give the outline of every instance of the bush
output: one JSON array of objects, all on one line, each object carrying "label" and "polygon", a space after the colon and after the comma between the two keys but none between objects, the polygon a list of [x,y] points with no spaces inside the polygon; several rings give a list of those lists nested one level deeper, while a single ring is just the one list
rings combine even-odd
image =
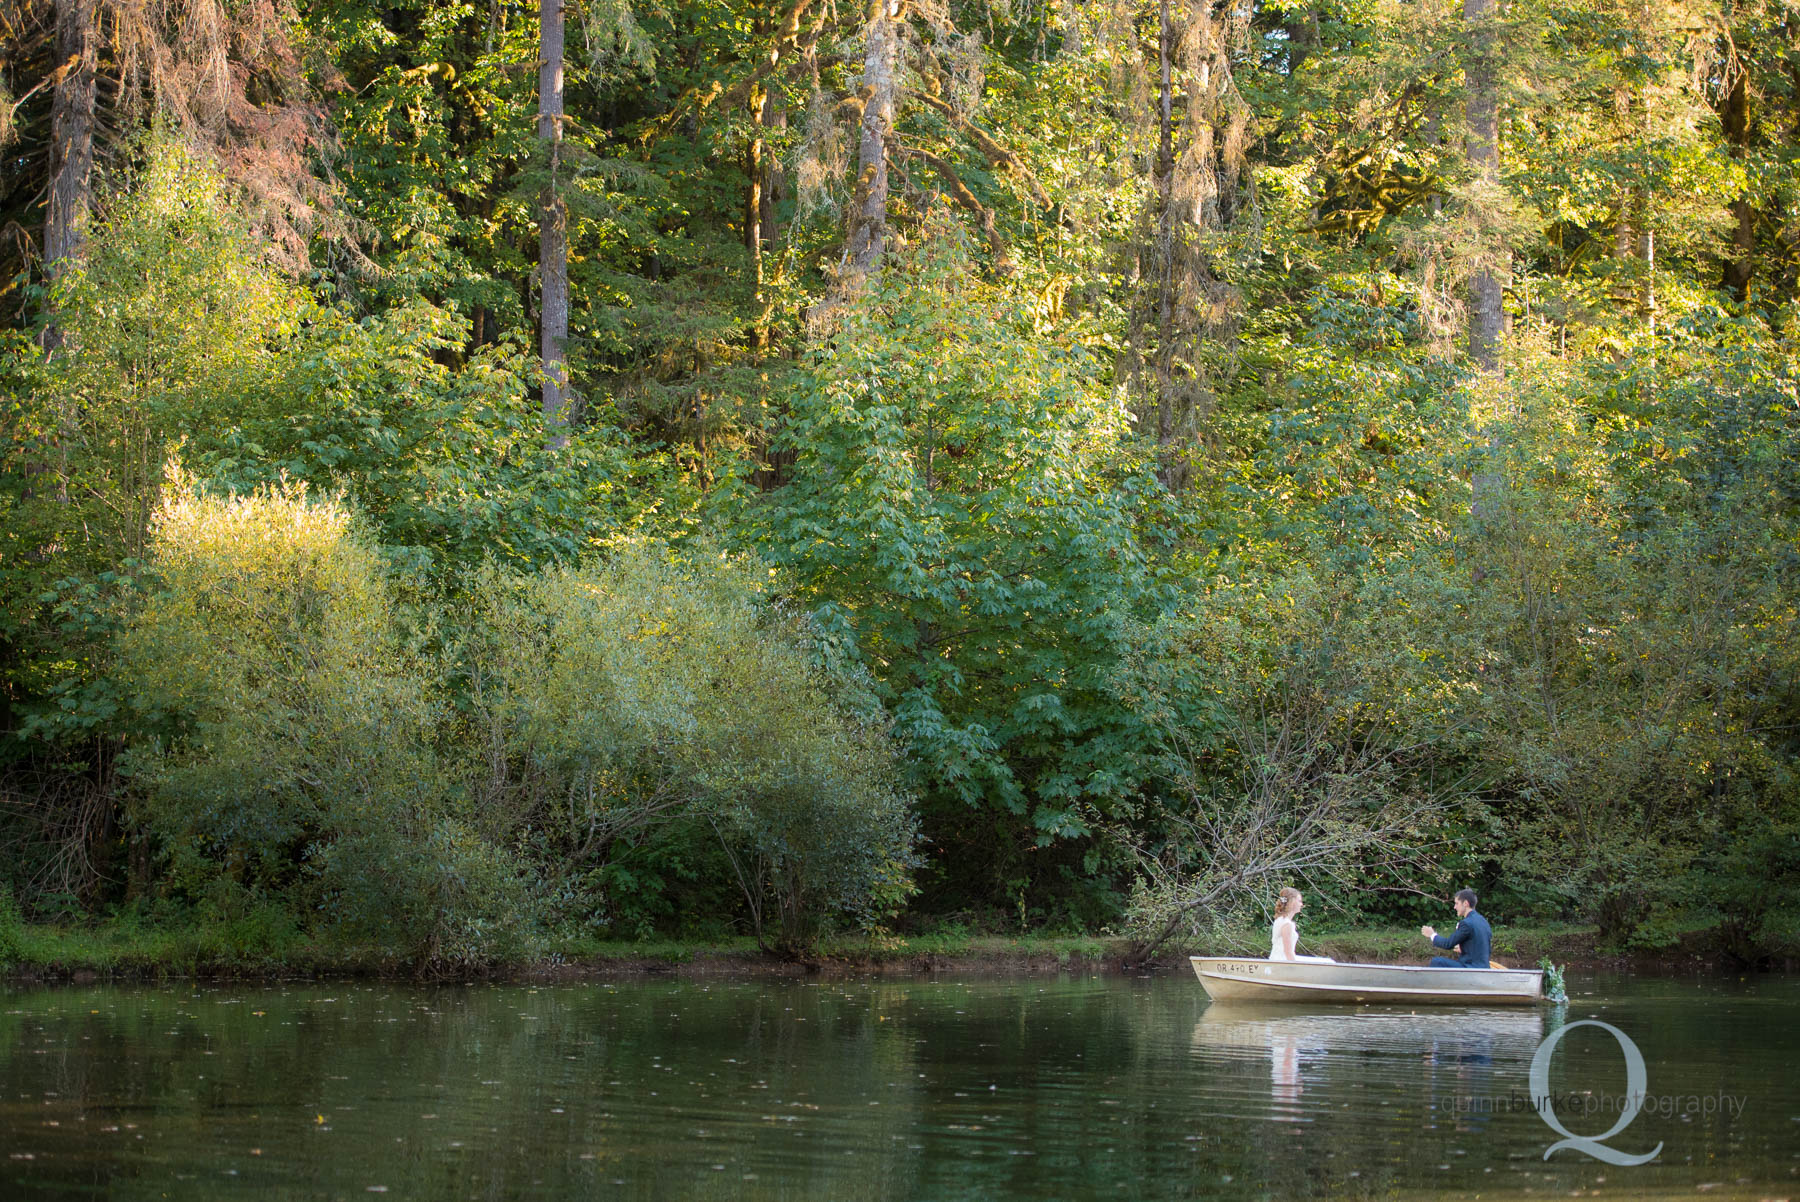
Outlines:
[{"label": "bush", "polygon": [[178,475],[168,488],[152,531],[151,588],[119,644],[123,673],[154,737],[131,750],[128,763],[143,801],[137,816],[168,858],[168,886],[202,897],[221,879],[278,898],[348,936],[379,938],[393,953],[417,960],[467,962],[517,945],[519,869],[502,849],[482,846],[467,826],[468,794],[433,751],[444,719],[431,665],[403,636],[403,619],[386,566],[339,501],[309,497],[299,485],[265,489],[241,498],[212,498]]},{"label": "bush", "polygon": [[318,854],[324,895],[321,903],[341,935],[408,950],[408,958],[420,966],[465,969],[521,957],[533,944],[537,925],[532,873],[513,854],[483,838],[462,819],[441,815],[427,827],[374,825],[347,832]]},{"label": "bush", "polygon": [[22,957],[22,915],[9,886],[0,881],[0,965],[10,964]]},{"label": "bush", "polygon": [[[141,801],[136,816],[167,858],[167,887],[191,898],[270,898],[347,941],[376,944],[417,964],[464,968],[527,951],[549,916],[561,930],[580,909],[605,912],[607,869],[623,849],[673,823],[712,834],[723,854],[713,887],[741,891],[758,935],[789,950],[808,943],[833,916],[866,919],[899,904],[909,890],[914,826],[879,710],[849,676],[824,670],[804,624],[770,606],[751,567],[714,558],[677,558],[658,544],[623,548],[608,561],[517,576],[484,570],[455,626],[401,602],[390,568],[342,504],[290,484],[234,498],[212,497],[177,476],[157,514],[144,601],[118,641],[122,673],[149,737],[131,750],[127,763]],[[447,661],[420,650],[428,638],[449,647]],[[259,947],[280,934],[245,930]]]},{"label": "bush", "polygon": [[489,571],[478,586],[477,637],[469,642],[470,736],[489,765],[477,811],[488,828],[528,837],[561,880],[592,871],[619,845],[678,819],[708,823],[722,842],[758,937],[792,950],[809,942],[831,915],[865,918],[900,903],[910,888],[914,826],[908,799],[895,786],[895,755],[885,727],[853,679],[821,670],[806,624],[769,606],[752,566],[714,556],[679,557],[657,543],[624,547],[608,560],[516,578]]}]

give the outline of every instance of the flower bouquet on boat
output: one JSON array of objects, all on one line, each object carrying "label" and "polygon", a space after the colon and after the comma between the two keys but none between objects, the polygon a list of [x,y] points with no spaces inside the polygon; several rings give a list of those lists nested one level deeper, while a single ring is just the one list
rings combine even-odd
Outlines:
[{"label": "flower bouquet on boat", "polygon": [[1539,970],[1507,969],[1490,961],[1491,927],[1476,909],[1477,898],[1473,890],[1460,890],[1453,902],[1460,922],[1453,932],[1443,936],[1427,925],[1420,932],[1438,949],[1457,952],[1457,957],[1435,956],[1428,965],[1411,966],[1341,963],[1326,957],[1298,955],[1295,918],[1304,905],[1303,896],[1293,888],[1282,890],[1271,930],[1271,950],[1268,960],[1249,957],[1191,957],[1192,966],[1208,995],[1215,1000],[1297,1002],[1477,1004],[1535,1003],[1543,998],[1543,973]]}]

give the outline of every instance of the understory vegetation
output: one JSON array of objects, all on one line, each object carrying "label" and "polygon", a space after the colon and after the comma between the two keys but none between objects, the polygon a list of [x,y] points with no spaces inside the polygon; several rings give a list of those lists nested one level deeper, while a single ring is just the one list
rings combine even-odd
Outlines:
[{"label": "understory vegetation", "polygon": [[448,972],[620,941],[743,941],[792,957],[839,940],[977,932],[1227,943],[1292,884],[1339,930],[1440,920],[1449,891],[1473,885],[1498,925],[1579,924],[1613,947],[1656,952],[1696,938],[1745,963],[1800,953],[1800,19],[1782,2],[1314,2],[581,0],[556,10],[509,0],[259,0],[238,4],[23,0],[0,24],[0,963],[41,925],[208,933],[248,960],[305,944]]}]

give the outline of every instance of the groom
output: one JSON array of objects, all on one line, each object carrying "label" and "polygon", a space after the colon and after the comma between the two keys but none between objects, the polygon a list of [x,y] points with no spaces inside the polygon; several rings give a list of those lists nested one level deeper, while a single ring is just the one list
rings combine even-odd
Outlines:
[{"label": "groom", "polygon": [[1455,894],[1453,904],[1460,922],[1451,935],[1439,935],[1431,925],[1421,927],[1421,933],[1437,947],[1446,950],[1460,947],[1460,955],[1455,959],[1445,956],[1434,956],[1428,964],[1432,967],[1488,968],[1492,933],[1488,921],[1475,910],[1477,895],[1473,889],[1464,888]]}]

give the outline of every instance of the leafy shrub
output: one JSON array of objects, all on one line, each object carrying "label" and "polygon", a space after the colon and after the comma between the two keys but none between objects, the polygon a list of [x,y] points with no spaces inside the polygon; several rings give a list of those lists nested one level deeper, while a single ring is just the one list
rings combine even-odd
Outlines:
[{"label": "leafy shrub", "polygon": [[750,565],[715,556],[677,556],[657,543],[622,547],[609,560],[518,577],[488,572],[479,585],[478,635],[469,644],[470,736],[491,768],[479,790],[478,812],[490,830],[519,832],[560,875],[587,871],[607,858],[613,846],[680,818],[710,824],[725,850],[759,936],[792,949],[806,943],[832,914],[863,918],[898,904],[909,890],[914,826],[908,799],[897,789],[895,755],[883,722],[858,701],[867,689],[819,670],[807,624],[770,606]]},{"label": "leafy shrub", "polygon": [[[200,930],[237,960],[276,960],[294,944],[301,934],[296,915],[283,899],[244,886],[229,878],[221,877],[210,882],[198,903],[190,910],[160,924],[166,929]],[[122,930],[141,929],[136,914],[121,914],[115,924]]]},{"label": "leafy shrub", "polygon": [[410,960],[420,965],[464,969],[519,957],[534,944],[536,912],[532,874],[516,856],[482,837],[461,818],[444,815],[395,824],[360,824],[318,851],[322,909],[342,936],[404,950]]},{"label": "leafy shrub", "polygon": [[171,482],[152,531],[151,588],[119,644],[123,671],[156,737],[133,749],[128,763],[143,798],[138,820],[157,838],[169,864],[169,885],[201,897],[221,878],[286,900],[349,935],[381,938],[395,953],[428,961],[443,955],[460,963],[516,942],[515,923],[494,913],[517,914],[516,869],[502,850],[480,846],[459,817],[468,800],[434,750],[442,715],[430,665],[402,636],[402,621],[385,564],[338,500],[313,498],[295,484],[235,498],[210,497],[179,475]]},{"label": "leafy shrub", "polygon": [[10,887],[0,881],[0,965],[8,964],[21,958],[22,915]]},{"label": "leafy shrub", "polygon": [[[528,950],[551,902],[560,929],[583,904],[598,911],[615,851],[677,820],[718,839],[717,887],[741,890],[758,934],[789,949],[805,944],[833,915],[865,919],[899,904],[909,889],[914,825],[879,709],[846,673],[830,674],[805,624],[771,606],[749,565],[701,557],[677,558],[658,545],[625,547],[607,561],[519,576],[483,571],[455,628],[401,602],[389,567],[342,503],[290,484],[220,499],[176,475],[156,516],[144,600],[118,642],[122,674],[149,736],[127,758],[141,801],[137,817],[167,857],[167,886],[195,898],[276,898],[346,940],[374,943],[417,963],[465,967]],[[448,644],[459,684],[460,719],[439,684],[445,664],[419,650],[426,637]],[[282,932],[245,929],[246,944],[268,945]]]}]

